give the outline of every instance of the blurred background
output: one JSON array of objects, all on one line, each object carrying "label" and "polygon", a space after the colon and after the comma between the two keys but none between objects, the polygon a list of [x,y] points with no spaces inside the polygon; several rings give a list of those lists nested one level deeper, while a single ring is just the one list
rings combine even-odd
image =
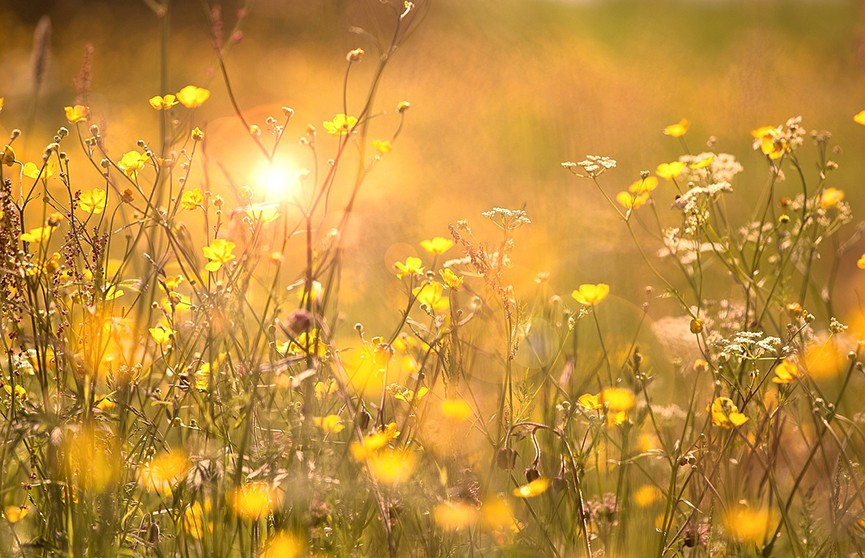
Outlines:
[{"label": "blurred background", "polygon": [[[865,4],[859,1],[658,1],[430,0],[422,23],[394,57],[378,93],[372,137],[388,137],[398,122],[393,110],[399,101],[411,101],[404,131],[365,183],[352,225],[344,277],[347,324],[363,319],[381,328],[396,323],[397,305],[389,301],[400,288],[391,271],[392,262],[419,251],[419,240],[447,235],[447,223],[468,218],[478,237],[496,241],[500,237],[479,214],[494,206],[526,209],[534,224],[519,231],[512,278],[521,296],[531,297],[537,273],[550,272],[549,291],[567,295],[581,282],[610,282],[613,293],[636,311],[651,280],[622,224],[595,188],[565,171],[559,163],[592,154],[613,156],[619,166],[601,179],[610,195],[639,179],[639,172],[682,155],[681,143],[662,134],[663,127],[687,117],[692,123],[686,139],[692,152],[704,151],[710,135],[717,141],[713,150],[735,154],[746,169],[734,185],[738,201],[728,208],[745,222],[768,177],[765,161],[752,151],[750,130],[801,115],[806,129],[829,130],[841,150],[832,157],[841,165],[828,185],[844,189],[856,215],[864,211],[865,129],[851,118],[865,107]],[[75,80],[88,44],[92,45],[92,86],[87,100],[113,158],[133,148],[139,138],[158,146],[158,116],[146,100],[194,84],[212,89],[212,97],[194,116],[206,131],[208,161],[222,163],[240,184],[252,180],[259,156],[232,110],[211,48],[209,6],[193,0],[172,0],[169,13],[167,91],[160,90],[162,20],[156,1],[41,0],[30,2],[0,0],[0,95],[5,98],[0,135],[20,127],[25,133],[17,147],[19,160],[36,160],[59,126],[66,124],[62,107],[76,102]],[[368,38],[349,29],[359,25],[374,35],[388,31],[377,0],[262,0],[255,2],[222,1],[221,12],[227,34],[246,8],[240,40],[230,48],[226,58],[236,96],[249,121],[263,127],[268,115],[280,117],[282,105],[297,111],[285,139],[285,156],[301,167],[311,164],[297,144],[308,123],[318,127],[321,144],[328,140],[320,124],[341,111],[346,52],[358,46],[372,52]],[[375,59],[366,59],[351,76],[348,93],[349,114],[360,110]],[[50,21],[50,42],[40,83],[34,83],[34,34],[40,21]],[[856,300],[855,260],[865,249],[861,242],[838,283],[848,300]],[[218,172],[191,176],[190,184],[221,192],[227,179]],[[657,192],[661,212],[675,193],[670,189]],[[809,166],[816,156],[809,140],[802,156]],[[780,193],[793,195],[797,187],[788,183]]]}]

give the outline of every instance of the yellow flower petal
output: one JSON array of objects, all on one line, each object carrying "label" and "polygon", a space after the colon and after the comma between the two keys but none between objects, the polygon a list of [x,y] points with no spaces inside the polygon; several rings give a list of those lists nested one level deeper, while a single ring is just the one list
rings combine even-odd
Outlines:
[{"label": "yellow flower petal", "polygon": [[594,305],[602,301],[609,293],[610,288],[608,284],[600,283],[598,284],[582,284],[577,288],[579,289],[572,292],[572,297],[581,304],[588,306]]},{"label": "yellow flower petal", "polygon": [[513,492],[514,496],[522,498],[531,498],[539,495],[545,492],[549,488],[550,482],[546,477],[541,477],[526,484],[514,489]]},{"label": "yellow flower petal", "polygon": [[685,135],[687,131],[689,126],[689,121],[683,117],[678,123],[669,125],[664,128],[664,134],[676,138],[681,137]]},{"label": "yellow flower petal", "polygon": [[181,104],[187,108],[196,108],[200,106],[210,98],[210,91],[206,89],[191,85],[187,85],[176,94],[176,98]]}]

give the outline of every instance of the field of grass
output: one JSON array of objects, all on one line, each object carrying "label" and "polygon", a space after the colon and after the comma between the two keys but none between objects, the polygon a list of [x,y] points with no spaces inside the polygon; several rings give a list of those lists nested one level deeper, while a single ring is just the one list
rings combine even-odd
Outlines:
[{"label": "field of grass", "polygon": [[0,137],[0,346],[0,556],[862,556],[865,551],[865,408],[857,401],[863,378],[865,241],[859,183],[865,171],[865,11],[855,2],[560,2],[504,0],[350,0],[227,2],[59,0],[0,4]]}]

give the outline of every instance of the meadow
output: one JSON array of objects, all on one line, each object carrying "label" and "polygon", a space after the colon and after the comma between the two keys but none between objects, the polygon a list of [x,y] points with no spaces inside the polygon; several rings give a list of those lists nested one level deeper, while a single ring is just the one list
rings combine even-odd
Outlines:
[{"label": "meadow", "polygon": [[0,262],[2,357],[0,364],[0,556],[624,556],[861,556],[865,551],[863,360],[865,324],[861,298],[865,260],[859,179],[865,171],[865,29],[860,5],[844,2],[526,2],[353,0],[226,2],[58,0],[44,5],[0,5],[6,43],[0,54]]}]

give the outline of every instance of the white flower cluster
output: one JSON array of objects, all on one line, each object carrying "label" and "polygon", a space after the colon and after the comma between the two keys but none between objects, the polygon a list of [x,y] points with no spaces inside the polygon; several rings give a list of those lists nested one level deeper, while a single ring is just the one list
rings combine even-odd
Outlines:
[{"label": "white flower cluster", "polygon": [[686,192],[676,198],[673,207],[681,209],[684,217],[684,232],[688,235],[694,235],[699,227],[708,219],[708,203],[714,200],[719,193],[732,193],[732,187],[729,182],[720,182],[703,186],[693,186]]},{"label": "white flower cluster", "polygon": [[782,353],[783,344],[780,338],[769,336],[765,336],[763,332],[746,332],[742,331],[734,334],[732,339],[723,339],[718,342],[721,352],[729,357],[752,358],[758,358],[765,355],[776,357]]},{"label": "white flower cluster", "polygon": [[591,178],[596,178],[606,171],[616,167],[617,163],[614,159],[604,156],[587,155],[586,159],[577,163],[571,162],[563,162],[562,166],[578,176],[584,176],[575,169],[578,167],[582,168]]}]

